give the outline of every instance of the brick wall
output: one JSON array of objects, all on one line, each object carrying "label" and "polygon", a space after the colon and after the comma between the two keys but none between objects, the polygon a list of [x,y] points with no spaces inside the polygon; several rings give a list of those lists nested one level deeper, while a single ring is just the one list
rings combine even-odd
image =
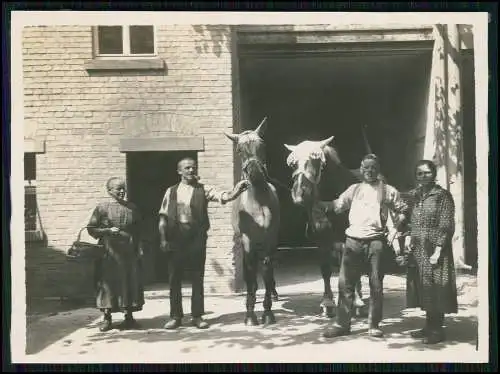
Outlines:
[{"label": "brick wall", "polygon": [[[232,130],[233,120],[231,48],[230,27],[222,26],[161,26],[156,28],[158,53],[167,66],[166,71],[114,72],[90,72],[85,69],[85,61],[93,59],[91,26],[26,27],[23,32],[23,53],[25,128],[30,128],[31,135],[46,140],[46,153],[37,155],[37,191],[41,222],[47,236],[48,248],[54,255],[43,255],[33,248],[27,252],[28,286],[59,279],[58,270],[62,268],[63,257],[55,254],[67,251],[79,228],[85,225],[95,204],[106,195],[104,184],[111,175],[126,176],[126,155],[119,152],[120,137],[129,137],[150,131],[145,114],[163,111],[176,114],[176,128],[187,128],[204,137],[205,151],[198,154],[199,172],[205,183],[228,187],[233,185],[233,145],[223,137],[222,131]],[[230,205],[222,207],[212,204],[209,209],[212,226],[209,236],[205,287],[207,292],[229,292],[232,288],[234,277],[232,230],[230,223]],[[159,136],[173,129],[167,122],[157,121],[152,132]],[[186,120],[194,115],[196,122]]]}]

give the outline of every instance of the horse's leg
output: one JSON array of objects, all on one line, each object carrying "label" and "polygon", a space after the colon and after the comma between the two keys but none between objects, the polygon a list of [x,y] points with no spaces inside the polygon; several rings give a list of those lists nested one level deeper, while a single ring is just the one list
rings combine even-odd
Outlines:
[{"label": "horse's leg", "polygon": [[273,265],[272,258],[266,258],[263,263],[262,270],[263,279],[265,287],[265,293],[263,302],[264,312],[262,318],[262,322],[266,325],[273,324],[276,322],[274,314],[272,311],[272,301],[273,291],[275,291],[275,284],[273,270]]},{"label": "horse's leg", "polygon": [[257,262],[256,257],[254,253],[250,251],[250,248],[245,248],[243,255],[243,266],[244,276],[246,284],[247,289],[246,302],[246,309],[245,324],[254,326],[258,325],[258,321],[257,317],[255,313],[256,295],[257,287]]},{"label": "horse's leg", "polygon": [[276,283],[274,275],[274,262],[275,261],[271,260],[270,269],[269,268],[271,281],[272,293],[272,297],[274,301],[278,301],[279,300],[279,296],[277,291],[276,288]]},{"label": "horse's leg", "polygon": [[333,317],[335,313],[334,314],[335,303],[333,297],[333,293],[330,282],[333,270],[332,264],[331,251],[331,246],[323,242],[319,242],[319,255],[320,265],[322,276],[324,283],[324,292],[322,300],[320,304],[323,310],[323,315],[329,318]]}]

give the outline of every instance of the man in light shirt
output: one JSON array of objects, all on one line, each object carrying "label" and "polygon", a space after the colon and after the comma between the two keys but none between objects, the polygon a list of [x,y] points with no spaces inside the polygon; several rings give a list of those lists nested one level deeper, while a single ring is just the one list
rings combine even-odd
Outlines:
[{"label": "man in light shirt", "polygon": [[326,330],[322,336],[329,338],[350,334],[355,287],[363,268],[368,268],[370,290],[369,313],[368,318],[369,328],[368,332],[371,337],[382,337],[383,333],[378,324],[382,321],[383,302],[383,287],[385,251],[387,250],[386,229],[387,221],[391,213],[397,215],[394,223],[396,227],[404,218],[406,207],[395,188],[383,182],[380,178],[380,166],[376,155],[370,154],[363,158],[360,170],[364,181],[352,185],[335,200],[325,204],[325,211],[334,210],[337,214],[349,210],[349,226],[346,230],[346,239],[339,277],[339,302],[336,321],[333,327]]},{"label": "man in light shirt", "polygon": [[168,329],[175,329],[181,325],[183,316],[181,287],[184,270],[189,267],[192,272],[192,294],[191,301],[192,325],[202,329],[207,328],[208,324],[202,318],[204,311],[204,293],[203,284],[206,254],[206,248],[207,232],[210,227],[207,209],[208,202],[217,202],[224,204],[237,198],[248,186],[246,179],[237,183],[232,191],[218,191],[214,187],[202,184],[198,182],[196,162],[190,158],[185,158],[178,162],[178,173],[181,178],[180,182],[168,188],[164,196],[159,212],[159,226],[161,250],[169,253],[168,267],[170,288],[170,319],[164,327]]}]

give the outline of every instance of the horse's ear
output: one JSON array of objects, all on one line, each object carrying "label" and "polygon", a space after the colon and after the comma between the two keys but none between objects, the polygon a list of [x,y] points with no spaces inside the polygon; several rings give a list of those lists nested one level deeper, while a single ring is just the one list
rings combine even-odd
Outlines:
[{"label": "horse's ear", "polygon": [[332,136],[320,142],[320,147],[322,148],[326,146],[332,141],[333,141],[334,137],[335,136]]},{"label": "horse's ear", "polygon": [[264,118],[259,125],[255,130],[255,133],[261,138],[263,138],[263,135],[266,128],[267,122],[267,117],[264,117]]},{"label": "horse's ear", "polygon": [[229,134],[225,132],[224,131],[224,135],[232,141],[234,142],[238,142],[239,136],[238,134]]},{"label": "horse's ear", "polygon": [[293,146],[285,144],[284,145],[289,151],[293,152],[295,150],[296,146]]}]

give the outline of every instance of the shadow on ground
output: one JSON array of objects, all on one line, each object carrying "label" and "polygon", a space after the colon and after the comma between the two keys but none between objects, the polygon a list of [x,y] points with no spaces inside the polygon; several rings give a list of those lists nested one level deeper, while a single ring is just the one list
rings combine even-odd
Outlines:
[{"label": "shadow on ground", "polygon": [[63,311],[46,318],[42,321],[37,318],[27,317],[26,344],[26,354],[34,354],[41,351],[50,345],[71,334],[77,330],[88,325],[100,315],[99,311],[93,308],[84,308],[77,311]]},{"label": "shadow on ground", "polygon": [[[197,330],[187,324],[175,331],[167,331],[160,328],[165,322],[165,316],[139,320],[143,328],[133,331],[123,331],[103,334],[97,331],[89,336],[89,341],[83,345],[89,347],[98,342],[105,342],[111,344],[118,343],[126,339],[144,343],[152,343],[164,341],[176,341],[185,345],[183,352],[188,353],[192,351],[207,348],[232,348],[249,349],[258,348],[269,349],[306,344],[330,344],[336,341],[346,341],[364,339],[371,339],[366,335],[367,329],[363,318],[353,320],[353,333],[348,336],[327,340],[320,336],[329,322],[318,315],[318,304],[319,294],[293,295],[276,305],[275,312],[277,323],[269,327],[258,326],[248,327],[243,326],[244,311],[220,315],[213,318],[206,317],[211,326],[208,330]],[[386,293],[384,308],[395,311],[387,313],[384,323],[385,338],[379,341],[389,348],[399,348],[415,350],[441,349],[461,343],[475,344],[477,327],[475,318],[458,316],[446,318],[448,341],[432,346],[423,345],[420,341],[410,339],[409,332],[420,328],[425,319],[421,316],[407,316],[400,305],[403,300],[401,292]],[[95,329],[95,325],[88,328]]]},{"label": "shadow on ground", "polygon": [[[238,347],[244,349],[260,348],[267,349],[300,345],[305,343],[318,344],[330,344],[336,341],[347,341],[361,339],[371,339],[366,336],[367,330],[363,318],[353,320],[353,333],[349,336],[328,340],[322,339],[321,334],[329,323],[328,319],[321,317],[319,304],[322,294],[320,289],[310,293],[287,292],[280,293],[280,301],[274,303],[273,309],[277,320],[276,324],[266,328],[262,326],[244,327],[244,296],[230,295],[218,298],[222,304],[228,303],[227,313],[223,310],[207,310],[206,319],[211,325],[208,330],[198,330],[188,325],[190,319],[186,319],[186,325],[175,331],[167,331],[161,328],[167,320],[168,303],[167,292],[164,287],[146,294],[146,303],[156,300],[164,300],[165,313],[150,319],[137,318],[141,325],[141,330],[129,331],[120,331],[114,330],[108,333],[99,333],[95,321],[100,315],[99,311],[93,308],[85,308],[69,311],[72,306],[58,306],[59,312],[53,312],[49,318],[38,320],[39,316],[27,316],[27,354],[37,353],[81,328],[88,329],[88,342],[64,340],[64,345],[79,344],[82,348],[81,355],[86,353],[85,347],[90,347],[99,342],[113,344],[125,340],[149,343],[164,341],[177,341],[185,345],[184,352],[201,349],[199,347]],[[384,329],[387,337],[380,342],[388,348],[398,348],[414,350],[439,350],[446,347],[464,343],[475,346],[477,337],[477,320],[475,316],[449,315],[445,319],[447,341],[433,346],[425,346],[409,337],[409,331],[421,328],[424,321],[423,313],[415,310],[405,310],[405,300],[404,283],[397,281],[388,283],[384,293]],[[459,308],[461,312],[477,307],[477,278],[470,276],[461,276],[458,286],[459,296]],[[258,297],[257,311],[262,309],[262,296]],[[122,320],[121,314],[115,320]],[[365,296],[369,288],[365,288]]]}]

